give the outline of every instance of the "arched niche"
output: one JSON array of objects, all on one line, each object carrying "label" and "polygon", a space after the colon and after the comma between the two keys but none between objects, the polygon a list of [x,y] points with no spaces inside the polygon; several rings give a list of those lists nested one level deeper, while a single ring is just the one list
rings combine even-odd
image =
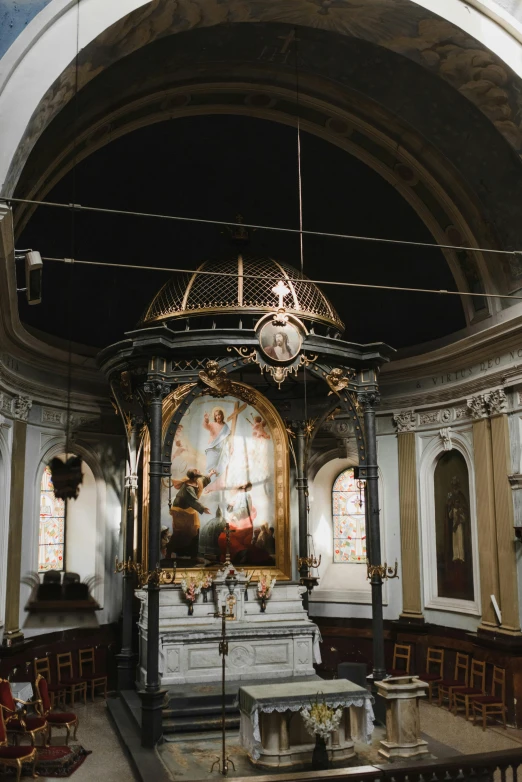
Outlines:
[{"label": "arched niche", "polygon": [[[479,568],[473,454],[470,433],[465,430],[451,433],[452,450],[445,451],[439,435],[429,435],[421,444],[422,453],[419,466],[419,485],[420,521],[424,570],[423,577],[424,608],[466,614],[479,617],[481,612]],[[464,569],[459,563],[453,565],[453,543],[450,516],[461,517],[467,528],[465,535],[464,554],[468,559]],[[444,576],[448,569],[460,573],[452,578]],[[461,483],[459,488],[453,482],[454,476]]]}]

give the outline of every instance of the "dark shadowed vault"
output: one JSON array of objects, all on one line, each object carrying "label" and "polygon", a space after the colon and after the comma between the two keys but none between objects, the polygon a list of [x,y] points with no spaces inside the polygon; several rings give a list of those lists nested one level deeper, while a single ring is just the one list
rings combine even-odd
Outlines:
[{"label": "dark shadowed vault", "polygon": [[[139,129],[106,145],[81,162],[48,193],[45,200],[227,221],[240,211],[248,222],[280,227],[299,228],[296,129],[258,118],[217,115],[175,119]],[[217,226],[138,217],[75,212],[41,206],[36,210],[17,242],[18,247],[34,247],[44,256],[174,268],[194,269],[201,260],[234,252]],[[394,188],[361,161],[319,138],[302,132],[303,226],[309,230],[431,242],[433,237],[410,206]],[[135,326],[146,305],[169,275],[164,273],[45,262],[43,304],[31,308],[20,298],[20,315],[27,327],[98,348],[114,342]],[[345,339],[357,342],[382,340],[398,348],[435,339],[466,326],[460,298],[322,285],[346,325]],[[304,272],[313,279],[456,290],[454,280],[445,259],[438,250],[312,236],[304,238]],[[251,250],[300,267],[298,235],[260,230],[253,233]]]}]

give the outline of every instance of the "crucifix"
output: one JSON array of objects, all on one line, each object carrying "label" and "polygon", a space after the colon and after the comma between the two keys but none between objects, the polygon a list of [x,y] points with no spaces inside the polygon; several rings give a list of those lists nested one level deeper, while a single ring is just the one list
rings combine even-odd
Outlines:
[{"label": "crucifix", "polygon": [[290,293],[290,289],[286,286],[281,279],[273,289],[272,287],[272,292],[279,297],[278,309],[284,309],[284,303],[283,303],[285,296]]},{"label": "crucifix", "polygon": [[246,403],[242,404],[238,401],[235,401],[233,412],[227,417],[227,424],[230,420],[232,422],[230,427],[231,431],[230,440],[230,453],[232,456],[233,450],[233,440],[237,424],[237,420],[240,413],[246,409],[247,405]]}]

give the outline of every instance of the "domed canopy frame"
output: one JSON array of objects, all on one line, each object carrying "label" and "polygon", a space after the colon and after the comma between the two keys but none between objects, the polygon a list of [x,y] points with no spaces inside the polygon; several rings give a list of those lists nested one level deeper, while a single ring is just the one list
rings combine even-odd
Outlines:
[{"label": "domed canopy frame", "polygon": [[205,260],[193,274],[183,273],[175,276],[160,289],[145,312],[140,324],[147,325],[157,322],[197,316],[233,314],[246,315],[261,315],[277,308],[279,296],[272,290],[280,282],[284,282],[289,292],[284,297],[283,305],[288,313],[333,327],[339,332],[344,332],[344,324],[327,298],[317,286],[293,267],[270,258],[253,256],[239,253],[234,257],[216,261]]}]

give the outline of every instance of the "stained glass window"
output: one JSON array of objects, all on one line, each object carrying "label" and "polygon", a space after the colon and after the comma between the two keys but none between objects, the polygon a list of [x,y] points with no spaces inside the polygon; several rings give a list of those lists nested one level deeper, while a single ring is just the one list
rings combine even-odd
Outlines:
[{"label": "stained glass window", "polygon": [[43,473],[40,489],[40,510],[38,571],[42,572],[52,569],[62,572],[65,568],[65,501],[55,498],[53,488],[50,468],[46,467]]},{"label": "stained glass window", "polygon": [[334,548],[334,563],[340,563],[356,562],[366,563],[365,501],[364,492],[364,482],[355,479],[353,467],[343,471],[335,480],[332,490],[332,505]]}]

